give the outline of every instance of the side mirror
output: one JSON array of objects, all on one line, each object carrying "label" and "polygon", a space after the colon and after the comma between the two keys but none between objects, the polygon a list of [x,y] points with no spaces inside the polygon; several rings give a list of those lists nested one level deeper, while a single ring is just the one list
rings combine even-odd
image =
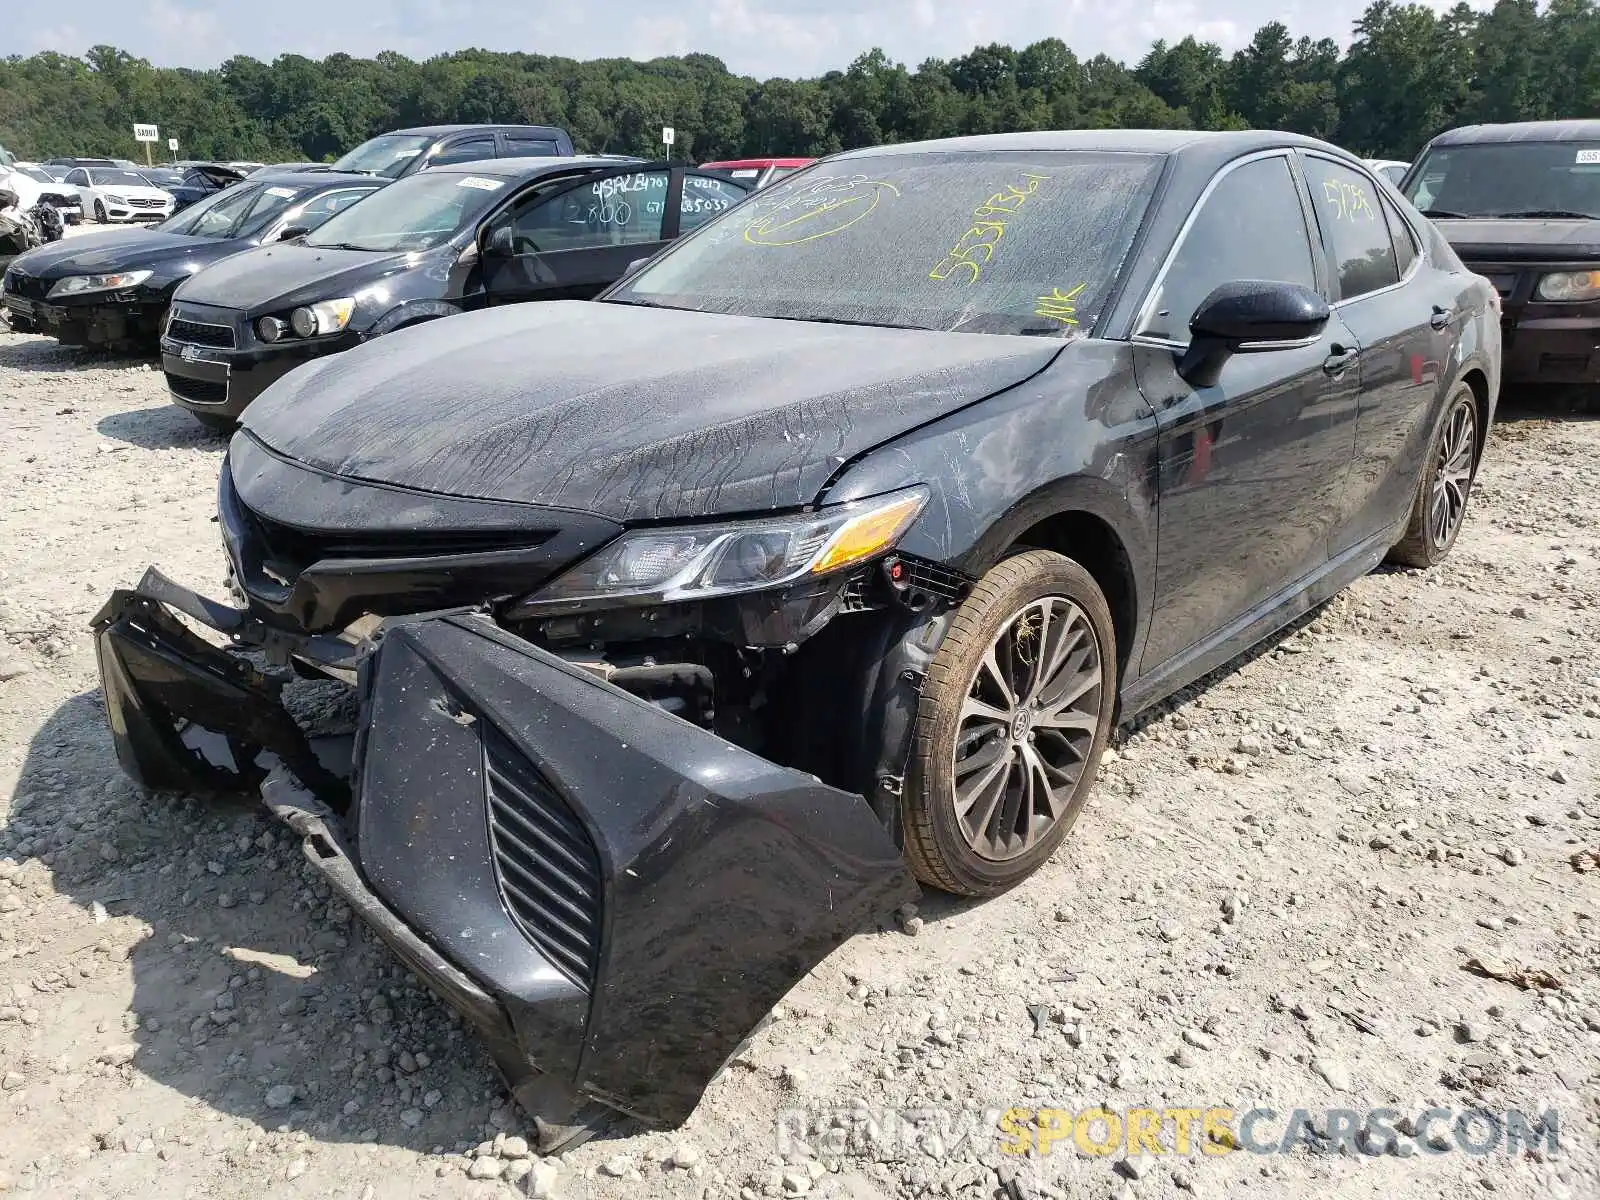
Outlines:
[{"label": "side mirror", "polygon": [[293,240],[305,236],[310,232],[310,228],[299,226],[288,226],[280,232],[276,240],[282,242]]},{"label": "side mirror", "polygon": [[1191,344],[1178,364],[1179,374],[1194,387],[1214,386],[1227,359],[1235,353],[1261,352],[1284,348],[1320,335],[1331,316],[1328,304],[1319,294],[1300,285],[1280,282],[1245,280],[1222,284],[1207,297],[1190,321]]},{"label": "side mirror", "polygon": [[514,257],[515,247],[513,231],[509,225],[501,225],[490,232],[483,242],[482,253],[487,258],[507,258]]}]

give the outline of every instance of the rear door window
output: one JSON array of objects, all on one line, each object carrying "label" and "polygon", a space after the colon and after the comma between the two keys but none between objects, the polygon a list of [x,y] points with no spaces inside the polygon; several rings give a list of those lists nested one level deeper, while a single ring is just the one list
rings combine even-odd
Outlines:
[{"label": "rear door window", "polygon": [[456,163],[479,161],[496,157],[495,142],[493,136],[485,136],[451,143],[429,158],[427,166],[434,167]]},{"label": "rear door window", "polygon": [[536,138],[525,135],[505,134],[504,139],[506,149],[505,157],[552,157],[558,155],[559,149],[554,140],[546,138]]},{"label": "rear door window", "polygon": [[1383,209],[1388,223],[1395,252],[1399,277],[1403,278],[1408,274],[1420,253],[1413,231],[1392,202],[1386,197],[1380,197]]},{"label": "rear door window", "polygon": [[1241,280],[1257,280],[1297,284],[1314,290],[1317,286],[1313,258],[1298,187],[1284,154],[1247,162],[1224,173],[1204,201],[1147,309],[1139,331],[1144,336],[1184,344],[1189,341],[1189,323],[1203,302],[1220,284]]},{"label": "rear door window", "polygon": [[1315,155],[1306,155],[1305,162],[1315,208],[1338,280],[1340,299],[1349,300],[1397,283],[1399,277],[1396,250],[1388,224],[1380,208],[1380,193],[1376,184],[1362,173],[1343,164]]}]

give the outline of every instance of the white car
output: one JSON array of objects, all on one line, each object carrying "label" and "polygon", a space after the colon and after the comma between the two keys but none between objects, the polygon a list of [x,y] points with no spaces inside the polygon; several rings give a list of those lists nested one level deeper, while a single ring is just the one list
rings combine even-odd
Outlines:
[{"label": "white car", "polygon": [[11,166],[10,171],[26,178],[39,187],[39,199],[56,206],[66,224],[79,224],[82,219],[82,202],[77,189],[63,182],[66,171],[45,167],[34,163],[18,161]]},{"label": "white car", "polygon": [[161,221],[173,214],[175,201],[171,194],[155,186],[140,173],[123,168],[103,167],[75,167],[67,172],[65,183],[78,188],[84,216],[101,223],[123,221]]},{"label": "white car", "polygon": [[1411,166],[1409,162],[1394,160],[1375,159],[1366,161],[1366,165],[1376,173],[1382,176],[1397,187]]}]

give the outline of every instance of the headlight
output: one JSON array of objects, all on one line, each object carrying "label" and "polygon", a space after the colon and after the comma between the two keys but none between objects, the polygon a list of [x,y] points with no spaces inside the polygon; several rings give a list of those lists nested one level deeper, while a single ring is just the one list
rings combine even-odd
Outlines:
[{"label": "headlight", "polygon": [[57,281],[49,291],[48,298],[100,291],[115,291],[134,287],[148,280],[153,272],[149,270],[136,271],[99,275],[70,276]]},{"label": "headlight", "polygon": [[1600,298],[1600,271],[1568,272],[1548,274],[1541,279],[1536,293],[1540,299],[1555,301],[1580,301]]},{"label": "headlight", "polygon": [[107,193],[105,198],[109,203],[117,205],[125,205],[127,202],[124,196],[110,193]]},{"label": "headlight", "polygon": [[270,343],[275,343],[281,340],[290,329],[289,323],[277,317],[268,316],[261,319],[257,322],[257,332],[263,342]]},{"label": "headlight", "polygon": [[289,323],[296,335],[303,338],[325,335],[340,332],[346,327],[353,311],[355,302],[353,298],[340,298],[295,309],[290,315]]},{"label": "headlight", "polygon": [[754,521],[642,531],[625,534],[527,600],[532,606],[629,597],[666,602],[692,600],[779,586],[870,560],[892,549],[927,503],[928,490],[918,487],[885,496],[800,515]]}]

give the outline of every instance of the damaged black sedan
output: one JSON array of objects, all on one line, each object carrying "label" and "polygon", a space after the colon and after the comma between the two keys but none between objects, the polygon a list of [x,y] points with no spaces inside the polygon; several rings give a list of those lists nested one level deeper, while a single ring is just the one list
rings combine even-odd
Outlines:
[{"label": "damaged black sedan", "polygon": [[[207,600],[156,574],[113,597],[94,623],[110,721],[121,762],[147,786],[198,791],[258,784],[334,888],[477,1029],[549,1148],[613,1110],[660,1125],[681,1122],[746,1032],[823,954],[916,894],[913,879],[960,895],[987,896],[1019,883],[1052,856],[1082,810],[1113,725],[1230,659],[1387,558],[1424,567],[1446,555],[1460,530],[1499,384],[1499,333],[1489,291],[1406,204],[1343,151],[1291,135],[1106,132],[1012,135],[851,152],[783,180],[678,243],[595,302],[511,306],[411,328],[288,373],[249,408],[220,476],[219,511],[236,604]],[[360,712],[346,748],[290,716],[305,678],[349,682]]]}]

